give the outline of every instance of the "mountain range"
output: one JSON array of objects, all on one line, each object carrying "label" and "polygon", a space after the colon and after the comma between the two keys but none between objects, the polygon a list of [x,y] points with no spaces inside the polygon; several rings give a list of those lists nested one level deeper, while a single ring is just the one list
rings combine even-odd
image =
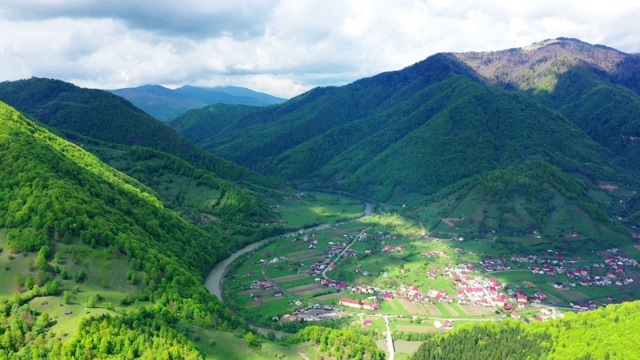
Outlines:
[{"label": "mountain range", "polygon": [[[278,105],[263,106],[216,104],[188,111],[165,124],[124,98],[102,90],[85,89],[59,80],[37,78],[0,83],[0,203],[0,240],[10,254],[0,250],[7,274],[15,275],[16,292],[3,282],[8,295],[0,300],[3,323],[0,354],[16,358],[103,358],[125,354],[131,358],[203,358],[190,331],[213,330],[246,332],[247,324],[206,290],[202,281],[213,265],[241,246],[284,231],[263,224],[274,219],[265,202],[295,187],[345,192],[417,221],[432,234],[469,236],[541,234],[536,250],[551,248],[571,253],[574,246],[609,248],[630,243],[630,231],[640,225],[640,199],[635,191],[640,183],[640,56],[561,37],[519,48],[487,53],[441,53],[401,70],[384,73],[343,86],[317,88]],[[610,307],[585,316],[549,323],[546,337],[510,324],[480,327],[448,337],[431,337],[415,358],[427,358],[436,350],[459,359],[459,342],[482,343],[488,355],[505,348],[490,339],[509,338],[510,348],[538,357],[553,354],[586,351],[578,339],[588,335],[591,346],[601,339],[603,331],[585,332],[580,328],[592,320],[611,329],[612,339],[623,335],[639,310],[637,303]],[[32,261],[30,282],[24,281],[18,264],[29,263],[10,255],[21,252]],[[150,87],[159,102],[176,105],[164,88]],[[383,353],[362,349],[362,358],[381,358]],[[74,336],[52,329],[61,322],[65,329],[78,328]],[[614,358],[621,350],[613,345],[601,351]],[[359,334],[348,333],[354,344],[363,344]],[[580,242],[566,240],[568,234],[580,234]],[[93,315],[78,317],[66,308]],[[95,301],[103,301],[104,308],[94,311]],[[47,310],[56,314],[56,321],[49,321]],[[472,357],[475,346],[463,349]]]},{"label": "mountain range", "polygon": [[[401,70],[384,73],[339,87],[316,88],[281,105],[247,110],[247,113],[206,109],[194,110],[168,123],[207,151],[265,174],[275,176],[298,186],[344,191],[377,201],[395,203],[413,203],[478,175],[522,165],[532,161],[543,161],[559,171],[556,176],[572,178],[587,186],[581,193],[599,192],[598,186],[605,183],[625,184],[632,188],[638,184],[640,133],[639,54],[627,54],[605,46],[588,44],[575,39],[560,38],[547,40],[525,47],[493,52],[440,53]],[[593,206],[608,213],[618,211],[602,199]],[[624,212],[638,221],[638,211]],[[571,228],[578,225],[570,221],[560,227]]]},{"label": "mountain range", "polygon": [[385,201],[393,198],[393,194],[414,193],[427,195],[474,174],[500,168],[531,159],[545,159],[559,166],[569,167],[568,162],[593,175],[593,165],[607,170],[620,164],[637,171],[640,130],[638,120],[639,98],[633,75],[639,56],[620,52],[603,46],[594,46],[571,39],[561,39],[542,42],[529,47],[489,53],[438,54],[402,70],[381,74],[341,87],[317,88],[280,105],[238,116],[232,124],[225,118],[223,129],[213,128],[207,139],[201,130],[195,138],[184,126],[180,130],[210,152],[262,172],[296,182],[310,182],[323,186],[351,191]]},{"label": "mountain range", "polygon": [[128,100],[150,115],[162,121],[169,121],[191,109],[202,108],[208,105],[219,104],[238,104],[256,106],[263,106],[284,103],[285,99],[241,87],[229,86],[207,87],[198,87],[187,85],[175,89],[171,89],[158,85],[146,85],[138,87],[118,89],[109,91]]}]

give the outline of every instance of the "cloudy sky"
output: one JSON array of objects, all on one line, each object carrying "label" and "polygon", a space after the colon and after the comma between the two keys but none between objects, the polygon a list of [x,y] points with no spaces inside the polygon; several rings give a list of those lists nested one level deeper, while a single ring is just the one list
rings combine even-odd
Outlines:
[{"label": "cloudy sky", "polygon": [[590,43],[607,45],[625,52],[640,52],[640,1],[612,0],[508,0],[197,0],[0,0],[0,80],[13,80],[35,76],[61,79],[85,87],[112,89],[158,83],[172,88],[186,84],[205,86],[230,85],[242,86],[284,97],[292,97],[316,86],[340,85],[385,71],[401,69],[438,52],[485,51],[524,46],[541,40],[563,36],[577,38]]}]

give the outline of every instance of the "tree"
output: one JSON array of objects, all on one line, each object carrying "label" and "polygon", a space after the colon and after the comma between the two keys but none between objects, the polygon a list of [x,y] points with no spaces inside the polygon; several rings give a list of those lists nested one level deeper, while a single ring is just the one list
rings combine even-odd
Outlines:
[{"label": "tree", "polygon": [[92,296],[88,298],[86,305],[86,307],[91,308],[97,307],[96,306],[97,302],[97,298],[93,296]]},{"label": "tree", "polygon": [[15,283],[17,287],[20,287],[24,285],[24,278],[22,274],[17,272],[14,278]]},{"label": "tree", "polygon": [[247,344],[248,347],[254,350],[260,350],[262,345],[256,335],[250,332],[246,332],[248,333],[245,336],[245,340]]},{"label": "tree", "polygon": [[71,293],[68,291],[64,291],[63,294],[63,303],[66,304],[70,304],[71,302]]},{"label": "tree", "polygon": [[31,289],[34,285],[34,279],[32,275],[30,274],[25,281],[25,286],[27,289]]}]

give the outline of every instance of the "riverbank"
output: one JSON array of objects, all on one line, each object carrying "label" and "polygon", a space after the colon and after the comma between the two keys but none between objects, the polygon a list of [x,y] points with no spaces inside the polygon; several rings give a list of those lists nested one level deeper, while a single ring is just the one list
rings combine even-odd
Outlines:
[{"label": "riverbank", "polygon": [[[222,295],[222,287],[225,274],[230,264],[240,256],[256,249],[270,241],[294,236],[298,236],[310,232],[317,231],[344,224],[350,222],[370,217],[372,213],[372,205],[366,202],[363,217],[358,219],[332,224],[324,224],[304,229],[294,231],[274,237],[267,238],[243,247],[215,265],[205,280],[205,285],[210,292],[224,302]],[[278,338],[291,334],[266,328],[251,326],[253,329],[266,336],[272,330]]]}]

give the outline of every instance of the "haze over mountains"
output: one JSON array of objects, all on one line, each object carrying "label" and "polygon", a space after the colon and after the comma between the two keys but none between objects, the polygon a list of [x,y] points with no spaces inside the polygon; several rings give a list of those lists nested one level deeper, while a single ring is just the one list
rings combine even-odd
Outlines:
[{"label": "haze over mountains", "polygon": [[138,87],[119,89],[109,91],[130,101],[135,105],[150,115],[162,121],[168,121],[191,109],[202,108],[206,106],[220,103],[225,104],[238,104],[256,106],[263,106],[284,103],[286,99],[240,87],[229,86],[207,87],[198,87],[187,85],[175,89],[171,89],[158,85],[146,85]]}]

